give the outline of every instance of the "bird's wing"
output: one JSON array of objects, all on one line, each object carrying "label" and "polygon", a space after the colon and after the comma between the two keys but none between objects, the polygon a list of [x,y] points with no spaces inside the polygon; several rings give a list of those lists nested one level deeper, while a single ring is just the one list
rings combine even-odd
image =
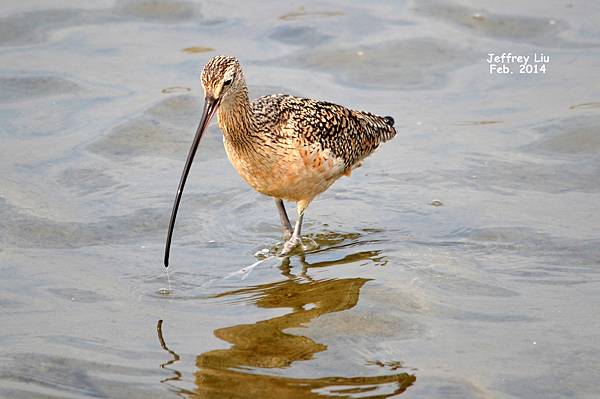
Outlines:
[{"label": "bird's wing", "polygon": [[291,96],[276,95],[264,97],[260,99],[263,104],[270,103],[271,109],[277,109],[278,116],[270,116],[277,120],[277,124],[286,135],[294,135],[307,143],[318,145],[324,150],[328,150],[336,157],[343,159],[347,167],[351,168],[375,150],[379,144],[392,138],[397,133],[391,125],[394,121],[390,118],[378,116],[367,112],[355,111],[333,103]]}]

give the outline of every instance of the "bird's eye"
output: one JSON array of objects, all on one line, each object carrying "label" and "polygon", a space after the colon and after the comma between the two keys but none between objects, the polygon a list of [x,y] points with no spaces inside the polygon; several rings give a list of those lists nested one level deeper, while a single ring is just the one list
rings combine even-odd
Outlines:
[{"label": "bird's eye", "polygon": [[231,84],[233,80],[233,78],[229,78],[227,79],[223,82],[223,86],[227,86],[231,85]]}]

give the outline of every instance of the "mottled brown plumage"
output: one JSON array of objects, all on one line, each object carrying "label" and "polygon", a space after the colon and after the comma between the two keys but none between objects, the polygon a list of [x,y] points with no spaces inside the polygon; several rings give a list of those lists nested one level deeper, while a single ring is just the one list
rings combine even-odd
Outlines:
[{"label": "mottled brown plumage", "polygon": [[[168,237],[165,262],[167,266],[169,244],[179,200],[198,142],[212,115],[217,111],[219,126],[223,132],[225,148],[229,159],[242,178],[257,191],[276,199],[285,236],[292,235],[283,247],[282,254],[287,254],[300,242],[300,229],[304,211],[310,202],[343,175],[350,175],[352,169],[356,167],[383,142],[393,138],[395,134],[392,117],[381,117],[371,113],[352,110],[327,102],[279,94],[261,97],[251,102],[248,97],[248,91],[240,64],[234,57],[216,56],[207,63],[201,77],[206,96],[204,114],[186,164],[174,206]],[[293,234],[281,200],[298,202],[298,218]]]}]

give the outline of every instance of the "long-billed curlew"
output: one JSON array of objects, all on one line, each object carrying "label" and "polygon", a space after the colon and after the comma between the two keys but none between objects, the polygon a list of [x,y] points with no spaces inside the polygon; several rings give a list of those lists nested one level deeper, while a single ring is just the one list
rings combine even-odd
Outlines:
[{"label": "long-billed curlew", "polygon": [[[343,175],[350,175],[351,170],[356,167],[382,143],[396,136],[393,117],[381,117],[371,113],[351,110],[332,103],[280,94],[264,96],[250,102],[248,96],[248,90],[240,64],[235,57],[215,56],[204,67],[201,78],[205,94],[203,113],[187,158],[175,198],[168,231],[164,259],[164,265],[168,267],[171,240],[176,216],[184,186],[196,151],[201,138],[215,112],[218,116],[219,126],[223,132],[224,146],[229,160],[243,179],[258,192],[273,197],[277,206],[285,241],[280,255],[287,255],[297,246],[301,244],[301,229],[304,212],[310,202]],[[282,200],[297,202],[297,218],[293,231]]]}]

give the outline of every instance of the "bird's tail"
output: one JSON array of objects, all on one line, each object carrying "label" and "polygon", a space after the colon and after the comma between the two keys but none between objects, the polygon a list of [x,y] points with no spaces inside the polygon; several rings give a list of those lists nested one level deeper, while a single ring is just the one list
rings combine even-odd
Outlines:
[{"label": "bird's tail", "polygon": [[394,121],[393,117],[389,116],[386,116],[382,118],[387,126],[387,129],[385,130],[381,136],[382,141],[385,142],[391,139],[396,135],[396,131],[393,126],[395,121]]}]

